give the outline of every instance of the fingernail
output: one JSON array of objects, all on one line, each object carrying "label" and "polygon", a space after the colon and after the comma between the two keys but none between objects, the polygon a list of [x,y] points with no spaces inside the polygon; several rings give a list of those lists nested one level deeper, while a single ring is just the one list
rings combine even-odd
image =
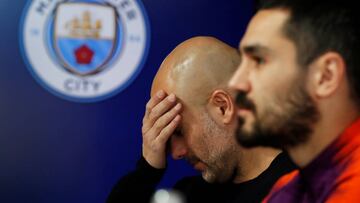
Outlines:
[{"label": "fingernail", "polygon": [[178,103],[175,107],[176,110],[180,110],[181,108],[181,103]]},{"label": "fingernail", "polygon": [[161,90],[157,92],[158,99],[159,98],[163,98],[165,94],[164,95],[164,91]]},{"label": "fingernail", "polygon": [[169,95],[168,100],[171,102],[175,102],[176,99],[174,94],[173,93]]}]

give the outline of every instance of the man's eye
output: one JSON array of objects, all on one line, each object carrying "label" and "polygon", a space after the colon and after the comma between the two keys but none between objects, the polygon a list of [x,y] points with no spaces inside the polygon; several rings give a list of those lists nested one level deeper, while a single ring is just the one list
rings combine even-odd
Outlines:
[{"label": "man's eye", "polygon": [[264,64],[265,63],[265,59],[261,57],[255,56],[253,56],[253,60],[259,65]]},{"label": "man's eye", "polygon": [[180,129],[176,129],[173,133],[173,135],[178,137],[183,135],[182,134],[182,133]]}]

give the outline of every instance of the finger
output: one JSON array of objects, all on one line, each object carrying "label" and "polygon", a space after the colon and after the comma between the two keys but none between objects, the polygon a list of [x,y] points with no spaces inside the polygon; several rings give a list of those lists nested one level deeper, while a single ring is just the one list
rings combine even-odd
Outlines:
[{"label": "finger", "polygon": [[156,138],[158,143],[162,144],[160,145],[165,145],[168,141],[171,136],[172,135],[179,124],[181,119],[181,116],[179,115],[177,115],[167,126],[163,128],[163,129],[157,138]]},{"label": "finger", "polygon": [[154,106],[155,106],[165,98],[166,94],[163,90],[159,90],[155,95],[153,95],[147,103],[146,106],[145,116],[143,117],[147,117],[151,111]]},{"label": "finger", "polygon": [[148,124],[152,126],[158,119],[172,108],[175,106],[176,102],[176,97],[174,94],[170,94],[170,95],[165,98],[167,99],[164,99],[158,104],[154,107],[152,108],[147,120],[145,120],[145,122],[149,122]]},{"label": "finger", "polygon": [[151,139],[155,139],[166,126],[177,116],[180,111],[182,107],[183,106],[179,103],[169,111],[167,112],[156,121],[149,131],[148,135],[150,138]]},{"label": "finger", "polygon": [[156,93],[156,94],[152,96],[146,105],[145,115],[144,116],[142,121],[143,125],[142,128],[142,132],[145,133],[150,129],[153,124],[153,123],[147,123],[149,115],[152,110],[152,108],[162,101],[166,97],[166,93],[162,90],[161,90]]}]

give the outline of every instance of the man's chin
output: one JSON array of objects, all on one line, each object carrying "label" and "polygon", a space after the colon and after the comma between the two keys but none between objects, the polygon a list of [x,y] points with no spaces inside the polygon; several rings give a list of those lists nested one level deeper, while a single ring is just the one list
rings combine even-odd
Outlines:
[{"label": "man's chin", "polygon": [[236,133],[236,139],[239,145],[240,144],[242,146],[247,148],[259,146],[260,145],[259,138],[258,138],[253,134],[244,130],[238,130]]},{"label": "man's chin", "polygon": [[202,178],[208,183],[214,183],[219,182],[215,179],[217,178],[211,174],[207,173],[209,172],[203,171],[202,174]]},{"label": "man's chin", "polygon": [[238,128],[237,128],[235,136],[236,136],[236,139],[239,145],[249,148],[250,147],[254,147],[258,146],[258,137],[257,139],[254,133],[254,124],[250,124],[249,122],[245,122],[245,119],[241,118],[239,118],[238,121]]},{"label": "man's chin", "polygon": [[254,133],[252,134],[241,131],[236,133],[236,139],[238,143],[242,146],[246,148],[261,147],[269,147],[273,148],[282,149],[286,148],[286,146],[289,146],[289,143],[287,135],[277,134],[273,134],[267,133],[269,134],[259,133]]},{"label": "man's chin", "polygon": [[206,172],[203,172],[202,174],[202,178],[208,183],[214,184],[215,183],[219,184],[226,183],[232,180],[231,179],[230,177],[226,178],[225,177],[217,176],[213,174],[210,174]]},{"label": "man's chin", "polygon": [[[260,146],[265,147],[269,147],[280,148],[279,144],[282,143],[278,141],[278,137],[270,133],[264,133],[264,132],[257,123],[252,124],[248,123],[244,123],[241,127],[241,124],[236,131],[236,139],[238,144],[246,148],[251,148]],[[239,124],[244,121],[241,119],[239,119]]]}]

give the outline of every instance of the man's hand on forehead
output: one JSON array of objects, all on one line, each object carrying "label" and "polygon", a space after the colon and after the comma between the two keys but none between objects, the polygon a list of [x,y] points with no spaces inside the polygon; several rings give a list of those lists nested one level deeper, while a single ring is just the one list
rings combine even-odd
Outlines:
[{"label": "man's hand on forehead", "polygon": [[146,106],[145,114],[143,120],[142,132],[143,140],[143,155],[147,162],[152,166],[156,168],[166,168],[166,144],[169,139],[178,125],[181,119],[179,112],[181,111],[182,105],[178,103],[175,95],[171,94],[167,95],[162,89],[153,95],[150,99]]}]

